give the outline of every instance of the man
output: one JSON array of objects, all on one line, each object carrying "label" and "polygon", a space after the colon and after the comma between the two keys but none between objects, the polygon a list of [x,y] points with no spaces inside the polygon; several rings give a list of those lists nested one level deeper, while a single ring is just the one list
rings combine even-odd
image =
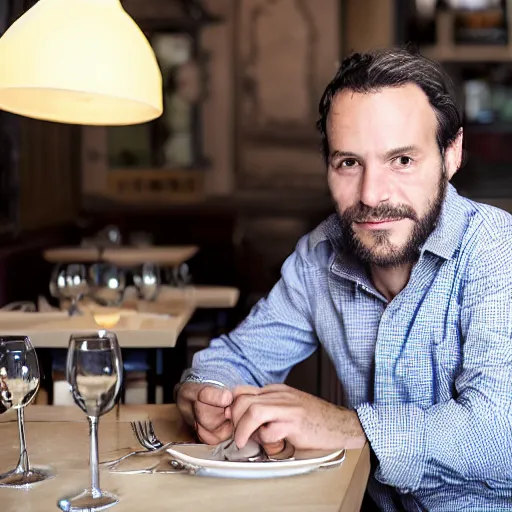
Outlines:
[{"label": "man", "polygon": [[[356,54],[345,60],[321,99],[319,126],[327,168],[327,180],[338,212],[298,242],[296,250],[283,265],[281,279],[269,294],[231,334],[213,340],[210,347],[195,356],[192,369],[186,373],[176,395],[180,411],[205,443],[216,443],[230,436],[234,424],[236,444],[242,448],[251,436],[272,451],[281,449],[283,438],[299,448],[334,449],[360,447],[368,440],[377,463],[367,488],[380,510],[510,510],[512,504],[512,216],[498,209],[460,197],[449,182],[462,163],[461,119],[446,76],[435,63],[404,50],[390,50],[368,54]],[[311,355],[320,341],[334,363],[343,389],[344,407],[338,407],[282,384],[292,366]],[[228,389],[211,386],[222,382]]]}]

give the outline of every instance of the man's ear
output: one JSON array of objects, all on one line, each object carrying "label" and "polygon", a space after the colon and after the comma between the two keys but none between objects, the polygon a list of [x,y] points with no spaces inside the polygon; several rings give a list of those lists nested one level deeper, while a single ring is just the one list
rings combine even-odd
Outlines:
[{"label": "man's ear", "polygon": [[463,149],[463,129],[461,128],[458,133],[454,141],[449,145],[445,151],[444,157],[444,161],[448,180],[451,180],[452,178],[462,165]]}]

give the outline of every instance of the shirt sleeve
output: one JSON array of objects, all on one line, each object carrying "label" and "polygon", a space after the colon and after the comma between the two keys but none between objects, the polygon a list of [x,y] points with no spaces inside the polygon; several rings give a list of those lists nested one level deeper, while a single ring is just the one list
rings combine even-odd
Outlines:
[{"label": "shirt sleeve", "polygon": [[193,372],[203,378],[219,381],[230,387],[242,384],[249,384],[257,386],[283,382],[293,366],[305,359],[314,352],[318,343],[311,321],[311,311],[306,288],[306,273],[309,265],[304,256],[307,246],[307,236],[299,241],[296,251],[283,263],[280,279],[271,291],[267,298],[261,300],[255,305],[246,319],[231,333],[212,340],[208,348],[198,352],[194,356],[192,366]]},{"label": "shirt sleeve", "polygon": [[462,353],[462,368],[455,381],[454,398],[426,409],[407,403],[397,406],[366,403],[356,408],[360,421],[379,462],[375,476],[380,482],[397,488],[405,493],[440,485],[439,480],[461,484],[477,480],[494,487],[509,481],[512,465],[512,432],[511,415],[512,393],[512,228],[507,226],[496,233],[488,245],[481,244],[481,250],[474,250],[461,291],[460,306],[460,325],[463,342]]}]

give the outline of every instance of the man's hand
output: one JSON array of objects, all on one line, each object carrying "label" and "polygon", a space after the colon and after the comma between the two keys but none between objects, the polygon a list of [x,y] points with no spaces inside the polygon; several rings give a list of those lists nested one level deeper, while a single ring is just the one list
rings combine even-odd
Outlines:
[{"label": "man's hand", "polygon": [[311,395],[285,385],[278,384],[260,388],[249,386],[240,386],[233,391],[234,401],[227,411],[227,416],[232,418],[235,426],[235,442],[241,449],[251,437],[262,444],[270,455],[276,452],[276,447],[282,445],[285,438],[299,449],[319,449],[332,450],[344,448],[361,448],[367,440],[355,411],[344,409]]},{"label": "man's hand", "polygon": [[194,427],[200,440],[207,444],[217,444],[227,439],[232,435],[233,425],[232,421],[226,417],[226,408],[233,402],[233,395],[229,390],[205,384],[191,383],[185,383],[180,388],[177,395],[177,406],[186,422],[190,425]]}]

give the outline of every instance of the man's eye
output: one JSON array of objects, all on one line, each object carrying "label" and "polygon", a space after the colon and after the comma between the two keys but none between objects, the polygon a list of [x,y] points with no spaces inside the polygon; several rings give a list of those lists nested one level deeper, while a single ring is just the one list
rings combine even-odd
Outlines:
[{"label": "man's eye", "polygon": [[344,157],[339,155],[335,155],[330,161],[330,165],[333,169],[338,170],[347,170],[359,168],[362,164],[354,157]]},{"label": "man's eye", "polygon": [[410,166],[412,162],[412,160],[410,157],[401,155],[403,156],[396,157],[395,162],[401,166],[406,167]]},{"label": "man's eye", "polygon": [[340,163],[340,167],[351,168],[351,167],[355,167],[357,164],[358,163],[356,159],[350,158],[346,159],[345,159]]}]

